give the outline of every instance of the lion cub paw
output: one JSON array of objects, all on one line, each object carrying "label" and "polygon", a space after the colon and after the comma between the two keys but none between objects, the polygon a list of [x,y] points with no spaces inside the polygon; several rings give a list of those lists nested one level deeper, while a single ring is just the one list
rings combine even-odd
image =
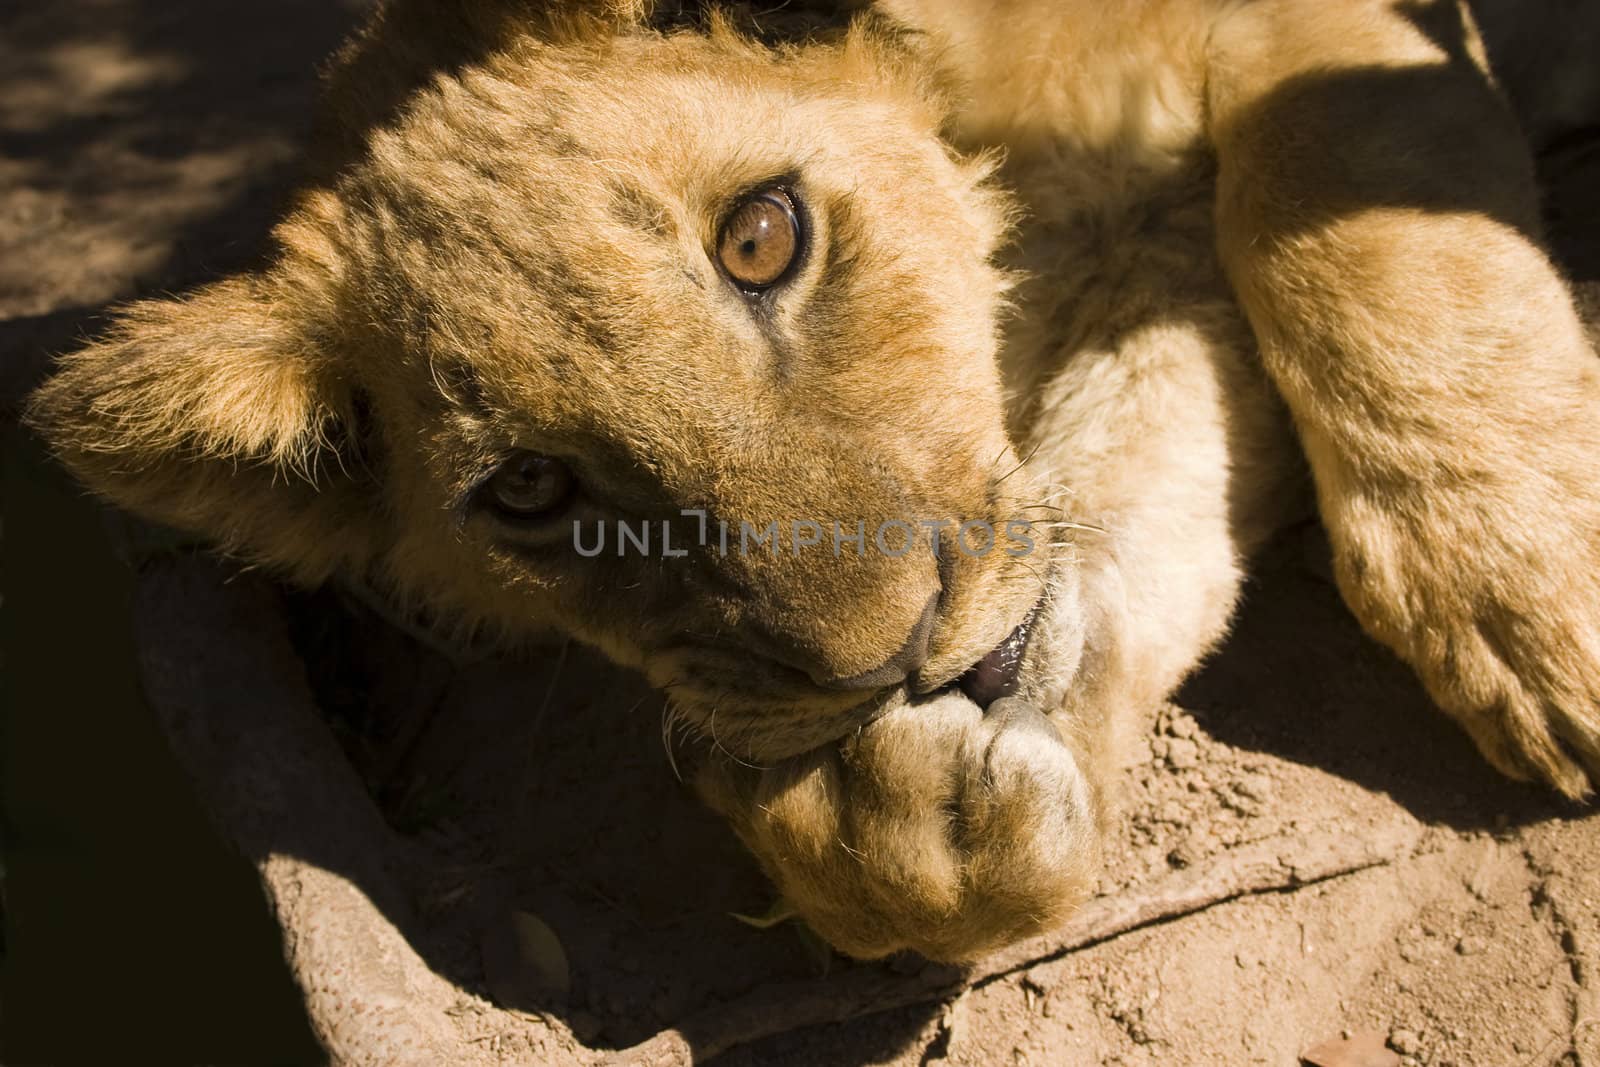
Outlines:
[{"label": "lion cub paw", "polygon": [[1505,774],[1518,779],[1543,781],[1574,800],[1590,795],[1600,783],[1600,589],[1588,591],[1596,598],[1583,605],[1562,602],[1570,593],[1538,611],[1542,617],[1514,614],[1479,620],[1443,638],[1444,652],[1422,675],[1436,701],[1462,723],[1486,758]]},{"label": "lion cub paw", "polygon": [[759,771],[721,760],[703,767],[697,782],[711,805],[727,817],[781,890],[818,933],[845,954],[868,959],[909,948],[935,960],[962,960],[1057,924],[1086,896],[1098,864],[1098,833],[1092,790],[1070,748],[1044,714],[1019,699],[1000,700],[985,713],[960,695],[947,694],[898,707],[845,740]]},{"label": "lion cub paw", "polygon": [[[1524,503],[1521,513],[1498,516],[1481,501],[1477,511],[1440,509],[1432,516],[1436,525],[1477,514],[1473,537],[1463,535],[1459,521],[1423,541],[1415,538],[1416,523],[1409,538],[1376,536],[1369,525],[1360,541],[1367,551],[1338,561],[1342,588],[1367,629],[1412,663],[1435,701],[1463,725],[1490,763],[1513,778],[1544,781],[1573,799],[1589,795],[1600,783],[1600,523],[1583,522],[1585,513],[1600,517],[1600,506],[1581,508],[1581,494],[1574,494],[1559,505]],[[1484,534],[1517,533],[1515,543]]]}]

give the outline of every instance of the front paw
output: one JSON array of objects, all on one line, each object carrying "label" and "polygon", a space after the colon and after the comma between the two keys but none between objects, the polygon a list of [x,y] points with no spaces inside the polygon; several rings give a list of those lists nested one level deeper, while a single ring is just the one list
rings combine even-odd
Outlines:
[{"label": "front paw", "polygon": [[845,954],[870,959],[909,947],[934,960],[959,961],[1054,926],[1087,895],[1098,865],[1098,831],[1091,790],[1072,751],[1046,716],[1018,699],[998,701],[986,713],[957,693],[902,705],[840,742],[760,770],[719,758],[701,767],[696,782],[711,806],[726,816],[785,896],[819,934]]},{"label": "front paw", "polygon": [[1529,605],[1526,611],[1490,612],[1451,632],[1441,632],[1431,643],[1430,669],[1421,672],[1434,699],[1461,721],[1487,759],[1512,778],[1542,780],[1572,799],[1587,797],[1600,783],[1600,606],[1600,588],[1585,588],[1581,592],[1565,591],[1544,604]]},{"label": "front paw", "polygon": [[[1564,500],[1496,516],[1494,507],[1439,509],[1401,529],[1368,526],[1355,544],[1335,553],[1341,587],[1367,629],[1413,665],[1435,701],[1463,725],[1489,762],[1511,777],[1544,781],[1573,799],[1589,795],[1600,782],[1600,527],[1582,520],[1600,513],[1580,506],[1581,493]],[[1473,517],[1475,529],[1464,531],[1463,519]]]}]

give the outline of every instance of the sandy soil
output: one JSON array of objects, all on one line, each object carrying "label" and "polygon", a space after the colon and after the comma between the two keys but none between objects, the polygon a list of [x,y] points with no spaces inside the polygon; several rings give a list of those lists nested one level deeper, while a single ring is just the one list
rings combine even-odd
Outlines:
[{"label": "sandy soil", "polygon": [[[1263,842],[1290,851],[1323,842],[1402,841],[1381,864],[1286,891],[1253,893],[988,977],[960,996],[768,1038],[726,1054],[726,1063],[1291,1064],[1319,1042],[1370,1035],[1393,1052],[1328,1064],[1600,1065],[1600,814],[1496,777],[1393,659],[1362,637],[1331,587],[1321,533],[1309,526],[1282,538],[1266,556],[1229,644],[1152,723],[1134,766],[1102,890],[1114,894],[1188,870],[1216,870]],[[555,1053],[499,1031],[483,946],[511,910],[538,916],[558,937],[570,967],[570,989],[545,1003],[558,1030],[592,1049],[624,1049],[683,1019],[777,982],[848,976],[861,966],[823,957],[792,924],[758,931],[729,916],[764,912],[770,891],[730,837],[677,783],[660,744],[660,698],[577,651],[540,662],[451,668],[327,595],[294,598],[295,633],[332,726],[405,848],[404,880],[423,920],[411,939],[430,967],[462,990],[450,1018],[485,1063],[538,1061]],[[106,302],[181,286],[248,260],[287,181],[305,122],[311,69],[351,17],[351,9],[305,1],[227,5],[66,0],[5,15],[0,34],[0,190],[0,312],[7,387],[32,373],[39,351],[65,345]],[[876,967],[913,977],[922,965],[899,959]]]}]

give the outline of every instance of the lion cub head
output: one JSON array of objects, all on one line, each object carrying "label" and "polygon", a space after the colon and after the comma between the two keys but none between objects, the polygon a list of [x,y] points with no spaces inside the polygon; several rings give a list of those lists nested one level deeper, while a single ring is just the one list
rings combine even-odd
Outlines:
[{"label": "lion cub head", "polygon": [[[34,399],[30,417],[77,476],[113,501],[312,583],[342,575],[442,629],[511,641],[552,631],[588,643],[671,691],[685,718],[756,758],[795,752],[839,734],[886,692],[935,689],[962,675],[1018,626],[1040,595],[1026,556],[1006,550],[1006,526],[1029,502],[1007,437],[994,350],[1004,279],[989,263],[1005,220],[982,163],[956,158],[940,140],[941,107],[902,49],[860,26],[800,46],[766,47],[724,27],[666,33],[635,18],[532,15],[461,22],[487,35],[473,56],[413,85],[369,128],[343,131],[355,148],[303,194],[278,228],[270,265],[180,298],[133,305],[108,338],[68,357]],[[979,520],[1000,537],[994,551],[954,550],[959,524]],[[358,50],[350,69],[390,88],[404,78],[370,73],[385,57]],[[345,77],[334,110],[360,111],[361,78]]]}]

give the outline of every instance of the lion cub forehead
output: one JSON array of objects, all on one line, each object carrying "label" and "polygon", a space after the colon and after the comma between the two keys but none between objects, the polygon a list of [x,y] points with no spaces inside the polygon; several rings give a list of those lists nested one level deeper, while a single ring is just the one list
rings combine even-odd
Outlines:
[{"label": "lion cub forehead", "polygon": [[728,313],[704,306],[713,280],[704,254],[736,199],[764,183],[794,183],[810,195],[813,208],[926,183],[949,164],[932,129],[919,127],[914,109],[893,106],[891,90],[867,80],[852,84],[821,76],[833,65],[862,63],[841,47],[780,55],[739,40],[642,33],[598,45],[555,48],[538,44],[511,50],[425,88],[394,126],[374,134],[366,161],[346,174],[341,192],[353,262],[369,276],[346,290],[396,303],[368,317],[405,323],[413,335],[445,331],[468,350],[513,323],[518,333],[547,337],[574,333],[603,351],[624,347],[640,303],[672,303],[678,322]]},{"label": "lion cub forehead", "polygon": [[578,200],[599,207],[620,185],[632,198],[677,201],[693,212],[712,211],[752,183],[810,168],[846,187],[876,161],[905,166],[925,153],[937,127],[924,99],[890,69],[875,78],[862,73],[873,65],[844,46],[820,46],[779,54],[726,34],[710,37],[685,33],[665,36],[644,31],[584,46],[524,43],[423,90],[399,124],[374,138],[372,162],[386,180],[420,168],[429,172],[439,195],[495,185],[501,194],[527,193],[534,211],[545,205],[566,216]]}]

